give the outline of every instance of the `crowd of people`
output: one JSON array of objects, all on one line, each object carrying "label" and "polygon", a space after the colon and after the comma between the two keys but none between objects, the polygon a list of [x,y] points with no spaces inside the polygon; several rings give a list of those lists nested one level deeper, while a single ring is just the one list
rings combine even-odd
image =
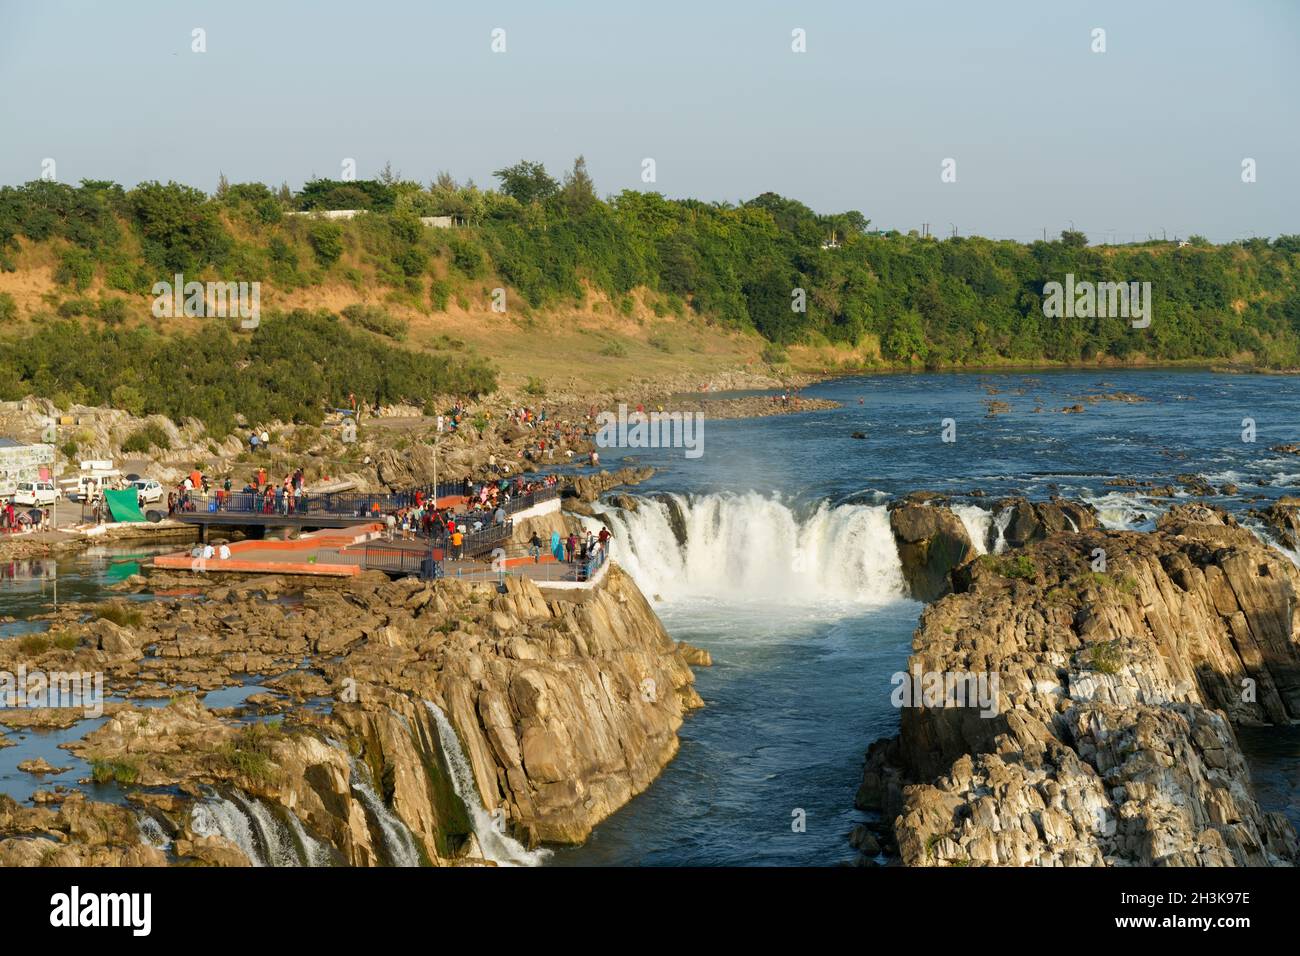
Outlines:
[{"label": "crowd of people", "polygon": [[9,533],[19,533],[33,531],[45,531],[52,529],[50,509],[46,508],[29,508],[15,507],[13,502],[9,501],[0,508],[0,532]]},{"label": "crowd of people", "polygon": [[431,492],[422,489],[398,498],[398,507],[383,515],[391,536],[398,535],[406,539],[421,537],[447,542],[449,553],[461,557],[465,535],[480,532],[486,528],[504,526],[509,522],[512,507],[523,499],[545,489],[554,489],[559,481],[554,475],[529,480],[522,476],[477,482],[466,476],[459,485],[463,511],[457,513],[453,507],[438,508]]},{"label": "crowd of people", "polygon": [[[588,530],[582,535],[572,531],[566,538],[557,531],[552,532],[550,538],[549,553],[559,562],[598,565],[607,555],[611,534],[608,528],[602,527],[598,535]],[[534,532],[528,542],[528,552],[534,563],[539,563],[545,546],[539,534]]]},{"label": "crowd of people", "polygon": [[282,481],[271,481],[264,466],[253,475],[240,491],[235,491],[232,479],[228,475],[214,492],[209,477],[196,470],[187,475],[167,497],[167,517],[172,517],[178,512],[194,512],[198,506],[198,497],[212,497],[214,510],[286,515],[306,513],[309,496],[304,487],[305,473],[301,467],[284,476]]}]

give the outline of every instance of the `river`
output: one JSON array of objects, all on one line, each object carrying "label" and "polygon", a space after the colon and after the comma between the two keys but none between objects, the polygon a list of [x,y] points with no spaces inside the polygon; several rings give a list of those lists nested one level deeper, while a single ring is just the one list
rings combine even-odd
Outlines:
[{"label": "river", "polygon": [[[703,455],[688,459],[681,449],[606,450],[607,468],[633,461],[658,468],[653,480],[635,489],[642,502],[634,513],[605,505],[617,530],[613,554],[644,590],[673,636],[710,650],[715,666],[699,670],[697,687],[707,706],[688,717],[681,731],[681,752],[649,789],[597,828],[586,846],[554,852],[549,865],[679,865],[830,864],[852,860],[847,833],[864,816],[852,808],[864,751],[872,740],[896,732],[898,716],[889,701],[891,675],[904,667],[920,605],[906,597],[884,505],[892,497],[919,489],[961,496],[954,508],[982,547],[998,548],[993,500],[1006,495],[1077,497],[1095,504],[1106,527],[1147,529],[1167,503],[1108,481],[1174,483],[1183,474],[1237,490],[1212,500],[1239,513],[1293,491],[1300,474],[1300,457],[1268,448],[1300,439],[1300,394],[1293,378],[1179,370],[890,375],[845,378],[807,388],[804,395],[841,401],[839,408],[771,418],[704,421]],[[126,549],[0,567],[0,614],[23,618],[49,606],[57,577],[60,600],[98,600],[148,552]],[[1284,811],[1300,827],[1300,735],[1290,728],[1241,734],[1265,809]],[[0,788],[19,798],[30,794],[34,779],[13,769],[20,759],[40,754],[67,766],[69,756],[35,731],[0,753]],[[0,625],[0,636],[15,636],[31,624]],[[77,767],[56,783],[85,774]],[[1098,399],[1104,394],[1147,400]]]}]

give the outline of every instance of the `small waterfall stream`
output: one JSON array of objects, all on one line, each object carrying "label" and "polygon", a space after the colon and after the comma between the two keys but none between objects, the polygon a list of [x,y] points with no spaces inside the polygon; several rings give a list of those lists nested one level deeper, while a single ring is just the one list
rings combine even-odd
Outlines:
[{"label": "small waterfall stream", "polygon": [[545,850],[531,851],[504,832],[503,826],[486,811],[480,798],[471,767],[454,728],[442,710],[429,700],[426,704],[436,723],[443,757],[450,771],[454,791],[469,811],[474,833],[485,858],[501,865],[522,866],[537,866],[551,854]]},{"label": "small waterfall stream", "polygon": [[414,837],[403,821],[387,806],[374,788],[368,768],[354,756],[351,760],[352,771],[350,783],[381,832],[385,848],[392,865],[402,867],[417,867],[421,865],[420,854]]}]

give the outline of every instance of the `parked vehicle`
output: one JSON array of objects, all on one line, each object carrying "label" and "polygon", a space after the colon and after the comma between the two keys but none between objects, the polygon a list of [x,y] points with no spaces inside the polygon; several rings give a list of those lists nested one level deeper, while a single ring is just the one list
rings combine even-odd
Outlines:
[{"label": "parked vehicle", "polygon": [[62,493],[52,481],[19,482],[13,500],[15,505],[44,506],[50,505],[62,498]]},{"label": "parked vehicle", "polygon": [[120,472],[114,469],[100,472],[83,472],[71,481],[76,485],[79,501],[92,501],[104,488],[116,488],[121,478]]},{"label": "parked vehicle", "polygon": [[135,489],[139,498],[146,504],[156,503],[162,499],[164,494],[161,484],[155,480],[142,478],[133,481],[131,487]]}]

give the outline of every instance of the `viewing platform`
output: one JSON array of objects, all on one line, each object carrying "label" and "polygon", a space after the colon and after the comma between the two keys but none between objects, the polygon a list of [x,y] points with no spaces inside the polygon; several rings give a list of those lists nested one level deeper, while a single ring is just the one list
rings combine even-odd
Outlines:
[{"label": "viewing platform", "polygon": [[[296,530],[321,529],[346,529],[384,522],[384,515],[415,505],[418,492],[433,496],[432,488],[392,494],[339,493],[301,494],[291,500],[257,493],[239,492],[188,495],[185,505],[170,516],[173,520],[198,527],[205,542],[210,527],[251,528]],[[559,489],[545,488],[510,500],[502,507],[511,518],[529,517],[559,508]],[[438,485],[436,504],[438,509],[463,509],[473,503],[463,495],[463,485]]]},{"label": "viewing platform", "polygon": [[156,557],[152,565],[161,569],[207,573],[274,574],[345,578],[373,569],[395,576],[414,576],[471,581],[502,582],[509,576],[524,576],[547,588],[587,588],[599,583],[607,569],[606,550],[584,561],[563,562],[544,550],[535,558],[523,547],[511,541],[515,519],[559,509],[558,494],[525,502],[504,525],[489,525],[477,532],[466,533],[457,557],[444,539],[389,537],[385,522],[357,520],[344,527],[330,527],[308,532],[289,540],[267,539],[243,540],[227,545],[229,557],[222,558],[217,548],[211,557],[195,557],[191,550]]}]

